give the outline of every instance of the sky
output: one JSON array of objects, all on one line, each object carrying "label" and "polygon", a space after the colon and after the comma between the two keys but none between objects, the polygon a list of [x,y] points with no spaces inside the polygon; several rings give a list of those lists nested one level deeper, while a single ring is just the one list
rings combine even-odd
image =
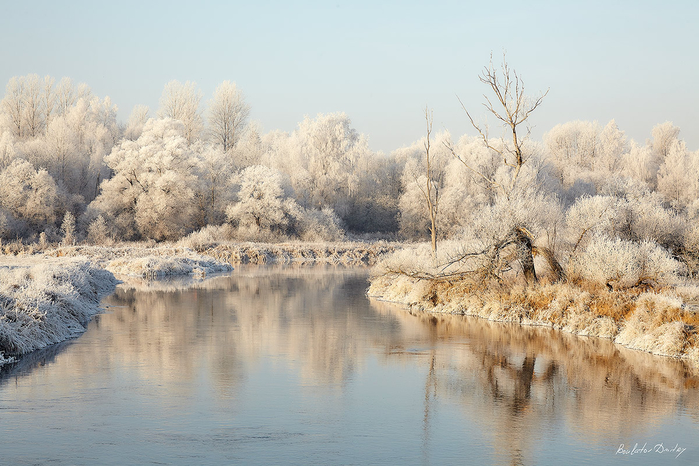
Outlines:
[{"label": "sky", "polygon": [[433,109],[435,130],[449,130],[453,136],[475,134],[458,100],[481,122],[488,123],[482,101],[487,90],[478,77],[491,58],[499,65],[504,53],[508,64],[523,78],[527,94],[533,97],[550,90],[539,109],[531,116],[532,138],[540,140],[554,125],[576,120],[598,121],[602,126],[613,118],[628,137],[644,144],[656,124],[672,120],[691,151],[699,149],[699,59],[699,3],[694,0],[635,1],[430,1],[230,1],[117,1],[3,1],[0,16],[0,83],[6,84],[11,77],[34,73],[86,83],[101,99],[108,95],[119,108],[118,119],[125,122],[136,104],[147,105],[155,117],[164,85],[171,80],[196,82],[207,103],[218,84],[227,80],[235,82],[251,107],[251,118],[265,131],[293,131],[305,116],[315,117],[318,113],[346,112],[356,130],[367,136],[372,150],[387,152],[411,144],[425,134],[424,108]]}]

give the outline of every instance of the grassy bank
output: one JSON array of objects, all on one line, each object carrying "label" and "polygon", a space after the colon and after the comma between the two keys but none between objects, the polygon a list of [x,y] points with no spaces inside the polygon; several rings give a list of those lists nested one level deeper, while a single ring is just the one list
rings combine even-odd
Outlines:
[{"label": "grassy bank", "polygon": [[579,335],[607,338],[626,347],[665,356],[680,358],[699,364],[699,337],[697,333],[699,322],[699,287],[692,284],[678,284],[658,289],[638,287],[616,290],[583,281],[555,283],[543,283],[527,287],[515,284],[511,286],[477,283],[471,280],[449,279],[421,279],[399,274],[387,274],[377,273],[372,279],[368,294],[373,297],[406,305],[413,309],[439,313],[448,313],[475,316],[493,321],[514,322],[524,325],[546,326]]},{"label": "grassy bank", "polygon": [[0,365],[14,360],[13,356],[23,354],[55,344],[83,333],[89,320],[97,311],[101,298],[112,292],[117,282],[113,274],[94,266],[88,261],[78,259],[58,260],[42,257],[35,257],[9,263],[4,259],[0,268]]}]

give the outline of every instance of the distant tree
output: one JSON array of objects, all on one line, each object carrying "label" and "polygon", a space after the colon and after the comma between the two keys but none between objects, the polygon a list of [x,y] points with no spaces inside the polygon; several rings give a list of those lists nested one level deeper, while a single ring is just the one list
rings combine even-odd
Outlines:
[{"label": "distant tree", "polygon": [[140,137],[135,141],[124,140],[104,159],[115,175],[102,183],[100,195],[90,204],[85,221],[89,223],[100,214],[120,239],[150,238],[157,240],[177,239],[193,230],[193,220],[196,214],[195,189],[197,182],[196,173],[198,161],[185,137],[185,129],[182,122],[169,119],[152,119],[147,122]]},{"label": "distant tree", "polygon": [[412,151],[405,165],[403,178],[404,190],[400,198],[402,231],[406,234],[411,235],[411,230],[420,234],[425,231],[423,221],[427,222],[427,229],[430,233],[431,246],[433,254],[436,260],[438,235],[441,225],[438,221],[445,180],[448,152],[444,151],[445,143],[449,138],[448,134],[439,135],[437,145],[433,145],[432,127],[433,123],[433,115],[426,107],[424,115],[426,126],[426,135],[419,143],[406,150]]},{"label": "distant tree", "polygon": [[324,114],[320,114],[313,120],[307,117],[299,125],[292,138],[293,150],[297,155],[291,157],[288,163],[297,164],[297,168],[290,170],[295,189],[309,195],[307,207],[320,208],[330,205],[337,213],[345,199],[356,194],[359,178],[356,168],[358,161],[369,151],[366,138],[362,136],[351,126],[351,121],[345,113]]},{"label": "distant tree", "polygon": [[224,152],[222,146],[206,144],[208,145],[200,145],[193,149],[198,160],[197,167],[197,178],[198,182],[195,194],[198,206],[198,214],[196,222],[198,226],[221,224],[225,219],[225,207],[230,198],[230,180],[234,172],[234,165],[229,155]]},{"label": "distant tree", "polygon": [[196,88],[196,83],[187,81],[183,85],[180,81],[173,80],[166,84],[160,100],[160,108],[158,114],[159,118],[169,118],[181,121],[184,126],[184,137],[190,145],[200,138],[203,128],[203,118],[200,110],[200,106],[202,95],[201,91]]},{"label": "distant tree", "polygon": [[37,166],[46,167],[57,182],[65,186],[71,193],[81,195],[88,203],[96,196],[99,183],[108,175],[108,170],[104,162],[104,156],[110,152],[116,141],[119,131],[116,121],[116,108],[108,97],[103,100],[95,97],[88,101],[81,98],[63,114],[52,118],[44,136],[35,141],[33,154],[30,160]]},{"label": "distant tree", "polygon": [[22,139],[26,131],[24,127],[25,104],[24,93],[24,77],[13,77],[7,82],[5,95],[1,103],[2,111],[7,116],[9,127],[15,139]]},{"label": "distant tree", "polygon": [[209,105],[207,119],[209,127],[209,132],[213,143],[221,146],[224,152],[227,152],[236,145],[247,122],[250,110],[236,84],[229,81],[224,81],[215,90],[214,96]]},{"label": "distant tree", "polygon": [[63,221],[61,226],[61,230],[63,234],[62,244],[67,246],[75,244],[76,238],[75,239],[76,228],[76,224],[74,215],[69,211],[67,211],[64,216]]},{"label": "distant tree", "polygon": [[257,231],[259,230],[282,233],[286,233],[291,220],[291,212],[297,208],[293,199],[288,199],[283,186],[283,177],[279,172],[264,166],[257,166],[247,167],[240,175],[240,188],[237,196],[238,202],[230,205],[227,210],[228,219],[242,229]]},{"label": "distant tree", "polygon": [[90,101],[92,97],[92,93],[90,89],[86,84],[82,83],[76,87],[71,78],[63,77],[55,87],[55,104],[56,114],[59,116],[65,115],[69,110],[72,107],[81,99],[85,101]]},{"label": "distant tree", "polygon": [[673,143],[678,140],[680,129],[679,127],[674,126],[672,122],[668,121],[664,123],[656,125],[652,130],[652,139],[651,144],[654,152],[659,158],[661,163],[668,154]]},{"label": "distant tree", "polygon": [[11,163],[15,156],[14,139],[10,131],[4,131],[0,133],[0,170],[5,168]]},{"label": "distant tree", "polygon": [[24,126],[26,131],[24,136],[28,138],[34,138],[40,135],[44,128],[45,121],[43,120],[42,99],[42,84],[38,75],[31,74],[24,77],[24,90],[23,94],[24,104],[24,113],[23,117],[25,121]]},{"label": "distant tree", "polygon": [[111,241],[107,224],[102,215],[98,215],[89,225],[87,231],[87,238],[90,244],[103,245],[110,243]]},{"label": "distant tree", "polygon": [[627,151],[627,139],[623,131],[620,130],[615,120],[611,120],[602,130],[599,135],[600,157],[600,168],[611,174],[619,170],[623,154]]},{"label": "distant tree", "polygon": [[55,78],[48,76],[45,76],[42,84],[41,103],[41,108],[43,112],[42,118],[44,129],[47,128],[50,123],[55,111],[57,97],[54,88],[55,82]]},{"label": "distant tree", "polygon": [[21,236],[42,231],[48,226],[54,226],[67,207],[71,205],[71,200],[55,182],[46,170],[35,170],[31,163],[21,159],[16,159],[0,173],[0,209],[11,214],[13,218],[24,225],[16,225],[16,234]]},{"label": "distant tree", "polygon": [[336,241],[341,239],[344,235],[339,225],[339,221],[331,209],[303,209],[292,197],[291,188],[281,172],[264,166],[259,165],[246,168],[236,177],[240,187],[237,196],[237,201],[230,204],[226,211],[229,222],[234,226],[237,239],[270,241],[283,240],[292,238],[310,241]]},{"label": "distant tree", "polygon": [[149,118],[149,107],[142,105],[136,105],[133,109],[124,131],[124,138],[131,140],[136,140],[141,134],[145,125]]},{"label": "distant tree", "polygon": [[699,161],[688,152],[684,141],[679,141],[675,139],[670,142],[669,147],[662,149],[665,153],[664,160],[658,172],[657,190],[666,197],[672,207],[679,211],[696,199],[699,195],[697,188],[697,184],[699,165]]}]

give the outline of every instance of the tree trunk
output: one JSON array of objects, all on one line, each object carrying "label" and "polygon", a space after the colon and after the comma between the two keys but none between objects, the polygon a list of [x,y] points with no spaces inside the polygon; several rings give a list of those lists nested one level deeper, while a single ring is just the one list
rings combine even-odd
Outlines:
[{"label": "tree trunk", "polygon": [[517,256],[522,266],[525,281],[527,285],[533,284],[538,282],[534,264],[531,239],[527,233],[521,228],[517,228],[513,231],[514,235],[514,240],[517,250]]}]

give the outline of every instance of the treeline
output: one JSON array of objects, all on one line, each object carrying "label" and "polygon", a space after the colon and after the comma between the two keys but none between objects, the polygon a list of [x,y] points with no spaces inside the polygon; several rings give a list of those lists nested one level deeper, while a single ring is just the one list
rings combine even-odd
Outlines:
[{"label": "treeline", "polygon": [[[435,227],[440,239],[465,237],[480,229],[480,236],[497,228],[499,195],[493,181],[509,177],[511,170],[493,145],[489,148],[479,136],[464,136],[455,141],[448,132],[431,136],[430,169],[426,170],[426,138],[388,154],[371,152],[365,136],[357,133],[345,113],[328,114],[304,119],[292,133],[275,131],[264,134],[249,119],[250,108],[236,84],[224,81],[207,103],[194,83],[170,82],[165,86],[157,113],[138,105],[124,126],[116,122],[116,106],[107,98],[95,97],[86,85],[75,85],[71,80],[31,75],[10,79],[0,106],[0,238],[28,242],[87,241],[100,244],[128,240],[176,240],[192,234],[210,238],[248,240],[339,240],[347,234],[385,236],[409,240],[427,240],[432,225],[425,192],[428,177],[432,188],[427,195],[438,210]],[[506,204],[521,203],[531,225],[540,225],[551,246],[565,225],[577,221],[585,232],[615,230],[611,237],[653,240],[674,252],[693,247],[688,239],[694,235],[699,246],[699,153],[689,151],[671,122],[657,125],[646,143],[631,142],[613,121],[605,125],[576,121],[553,127],[540,142],[526,141],[521,186],[528,186]]]}]

